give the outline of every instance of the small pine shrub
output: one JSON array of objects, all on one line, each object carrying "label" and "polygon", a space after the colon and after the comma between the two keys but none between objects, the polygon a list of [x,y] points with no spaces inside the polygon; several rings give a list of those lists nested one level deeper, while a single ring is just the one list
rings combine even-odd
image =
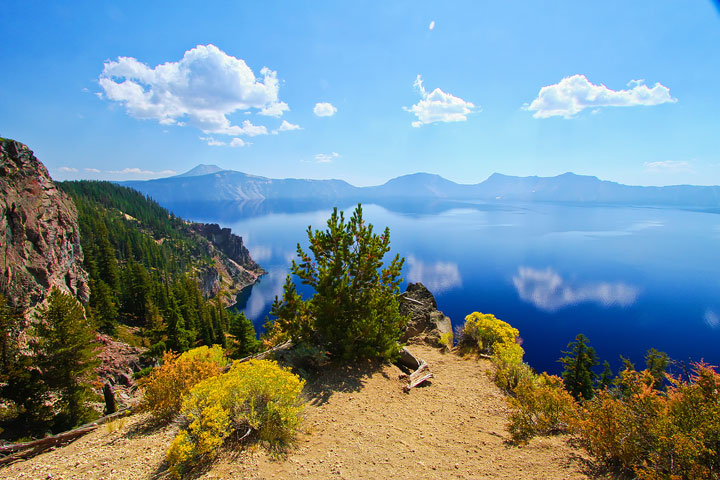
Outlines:
[{"label": "small pine shrub", "polygon": [[511,409],[510,421],[507,427],[514,443],[524,443],[534,436],[539,435],[549,435],[567,432],[577,413],[577,407],[573,398],[565,389],[561,378],[543,373],[537,376],[531,375],[523,377],[513,391],[514,397],[507,397],[508,404]]},{"label": "small pine shrub", "polygon": [[139,386],[144,392],[142,404],[142,409],[151,412],[156,419],[162,421],[168,421],[179,411],[185,396],[194,385],[203,380],[220,374],[223,366],[227,363],[224,357],[222,348],[216,345],[211,347],[203,346],[188,351],[179,356],[171,352],[164,353],[163,364],[152,371],[138,382]]},{"label": "small pine shrub", "polygon": [[167,453],[171,473],[179,477],[195,464],[212,458],[227,438],[236,433],[243,433],[249,428],[256,432],[259,439],[276,448],[287,444],[293,437],[299,424],[303,406],[300,396],[305,382],[289,371],[268,360],[252,360],[233,365],[228,373],[205,380],[194,387],[182,405],[182,414],[186,416],[189,422],[188,426],[180,431],[172,443]]}]

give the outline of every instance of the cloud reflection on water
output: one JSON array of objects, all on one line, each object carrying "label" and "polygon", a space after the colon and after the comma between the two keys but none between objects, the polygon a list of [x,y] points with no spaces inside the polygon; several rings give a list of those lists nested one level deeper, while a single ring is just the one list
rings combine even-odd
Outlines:
[{"label": "cloud reflection on water", "polygon": [[409,268],[407,275],[408,281],[413,283],[422,282],[432,293],[437,294],[444,292],[462,285],[462,280],[457,263],[449,262],[424,262],[411,254],[407,256],[407,264]]},{"label": "cloud reflection on water", "polygon": [[639,288],[620,282],[611,283],[606,282],[579,284],[572,284],[564,280],[559,274],[549,267],[543,270],[520,266],[513,279],[513,283],[520,298],[535,305],[538,309],[553,312],[571,305],[586,302],[596,303],[607,307],[612,306],[629,306],[635,302],[639,294]]}]

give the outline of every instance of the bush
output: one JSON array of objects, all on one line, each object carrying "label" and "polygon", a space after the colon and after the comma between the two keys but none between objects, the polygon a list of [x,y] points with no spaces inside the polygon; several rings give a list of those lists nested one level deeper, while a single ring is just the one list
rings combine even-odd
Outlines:
[{"label": "bush", "polygon": [[576,416],[577,407],[573,398],[565,389],[561,378],[543,373],[537,376],[531,375],[523,376],[514,390],[515,397],[508,397],[508,403],[511,409],[510,420],[508,428],[514,442],[523,443],[536,435],[548,435],[566,432]]},{"label": "bush", "polygon": [[454,337],[452,332],[448,332],[440,335],[438,342],[441,347],[442,347],[442,351],[448,350],[448,351],[452,349],[454,345]]},{"label": "bush", "polygon": [[303,406],[300,397],[305,382],[287,370],[280,367],[273,361],[261,360],[251,360],[233,365],[228,373],[205,380],[194,387],[182,405],[182,412],[189,421],[188,426],[180,431],[169,448],[167,455],[172,475],[179,476],[197,462],[210,459],[216,455],[219,447],[233,434],[244,433],[248,428],[256,432],[259,439],[275,447],[283,446],[291,440],[299,424]]},{"label": "bush", "polygon": [[720,478],[720,375],[712,368],[703,364],[695,364],[692,377],[686,382],[670,377],[670,386],[665,393],[654,388],[657,378],[651,370],[639,372],[627,369],[621,375],[621,394],[616,396],[607,391],[599,392],[594,399],[584,404],[575,428],[588,450],[595,458],[609,466],[617,467],[644,479],[653,480],[671,478],[695,479]]},{"label": "bush", "polygon": [[335,358],[350,360],[357,358],[373,358],[390,359],[397,355],[399,348],[398,341],[406,318],[399,313],[397,297],[401,280],[400,274],[404,260],[397,255],[386,265],[383,260],[390,249],[389,228],[380,235],[373,233],[373,226],[365,223],[362,216],[362,209],[359,204],[349,221],[345,222],[344,215],[335,208],[328,222],[326,231],[313,230],[308,226],[309,255],[298,244],[297,249],[300,263],[293,261],[291,270],[305,285],[309,285],[316,293],[308,300],[303,300],[290,276],[285,279],[282,302],[276,297],[271,313],[276,318],[277,330],[272,335],[281,338],[284,333],[298,343],[307,342],[326,349]]},{"label": "bush", "polygon": [[168,421],[180,410],[184,396],[200,381],[220,374],[223,366],[227,363],[224,357],[223,351],[219,346],[215,345],[211,347],[203,346],[188,351],[179,356],[171,352],[164,353],[162,365],[154,369],[137,383],[144,392],[143,400],[141,405],[143,410],[150,411],[155,418],[162,421]]},{"label": "bush", "polygon": [[505,344],[516,343],[516,339],[519,335],[518,330],[512,327],[507,323],[498,319],[493,314],[485,314],[478,312],[474,312],[466,317],[461,340],[462,346],[468,349],[476,350],[482,354],[493,355],[495,344]]}]

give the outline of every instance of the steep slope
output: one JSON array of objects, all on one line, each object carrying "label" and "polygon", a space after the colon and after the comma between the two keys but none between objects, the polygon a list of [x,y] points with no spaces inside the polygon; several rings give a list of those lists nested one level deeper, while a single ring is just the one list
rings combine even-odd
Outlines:
[{"label": "steep slope", "polygon": [[75,296],[84,303],[89,299],[88,276],[82,265],[83,259],[76,208],[70,198],[55,185],[44,166],[26,145],[12,140],[0,139],[0,292],[8,298],[12,305],[25,309],[32,307],[43,301],[51,288],[56,287]]},{"label": "steep slope", "polygon": [[[188,478],[301,479],[362,479],[407,478],[430,479],[585,479],[583,460],[588,457],[584,452],[569,445],[564,437],[539,438],[522,448],[507,446],[509,435],[506,430],[508,412],[504,396],[486,374],[493,366],[488,361],[445,354],[426,346],[412,346],[411,351],[429,363],[435,376],[431,384],[404,394],[398,376],[402,372],[393,365],[378,366],[368,365],[323,371],[306,386],[305,393],[308,400],[302,433],[287,455],[276,456],[253,444],[222,452],[219,459]],[[148,416],[136,415],[109,427],[103,427],[65,447],[10,466],[2,471],[3,478],[128,479],[168,479],[165,453],[177,430],[177,425],[154,429],[148,426]]]},{"label": "steep slope", "polygon": [[174,176],[177,177],[190,177],[206,175],[216,173],[224,170],[216,165],[200,164],[188,171],[181,174]]}]

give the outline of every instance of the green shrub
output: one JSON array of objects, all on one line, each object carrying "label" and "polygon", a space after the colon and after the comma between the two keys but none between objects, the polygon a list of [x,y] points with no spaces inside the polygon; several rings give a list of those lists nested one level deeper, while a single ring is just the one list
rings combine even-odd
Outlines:
[{"label": "green shrub", "polygon": [[454,343],[454,337],[452,332],[442,333],[438,341],[443,350],[452,350]]},{"label": "green shrub", "polygon": [[223,366],[227,363],[224,357],[222,348],[215,345],[211,347],[203,346],[188,351],[179,356],[171,352],[165,353],[162,365],[154,369],[146,377],[141,379],[138,383],[144,394],[141,406],[143,410],[149,411],[158,420],[165,421],[170,420],[180,409],[184,396],[200,381],[220,374]]},{"label": "green shrub", "polygon": [[256,432],[259,440],[265,441],[274,447],[284,446],[292,439],[300,422],[300,416],[303,406],[300,396],[305,382],[287,370],[280,367],[275,362],[266,360],[251,360],[233,365],[228,373],[205,380],[194,387],[182,405],[182,414],[186,416],[189,422],[188,426],[180,430],[167,452],[167,457],[172,475],[179,476],[199,462],[213,458],[226,439],[234,434],[244,434],[247,429]]}]

